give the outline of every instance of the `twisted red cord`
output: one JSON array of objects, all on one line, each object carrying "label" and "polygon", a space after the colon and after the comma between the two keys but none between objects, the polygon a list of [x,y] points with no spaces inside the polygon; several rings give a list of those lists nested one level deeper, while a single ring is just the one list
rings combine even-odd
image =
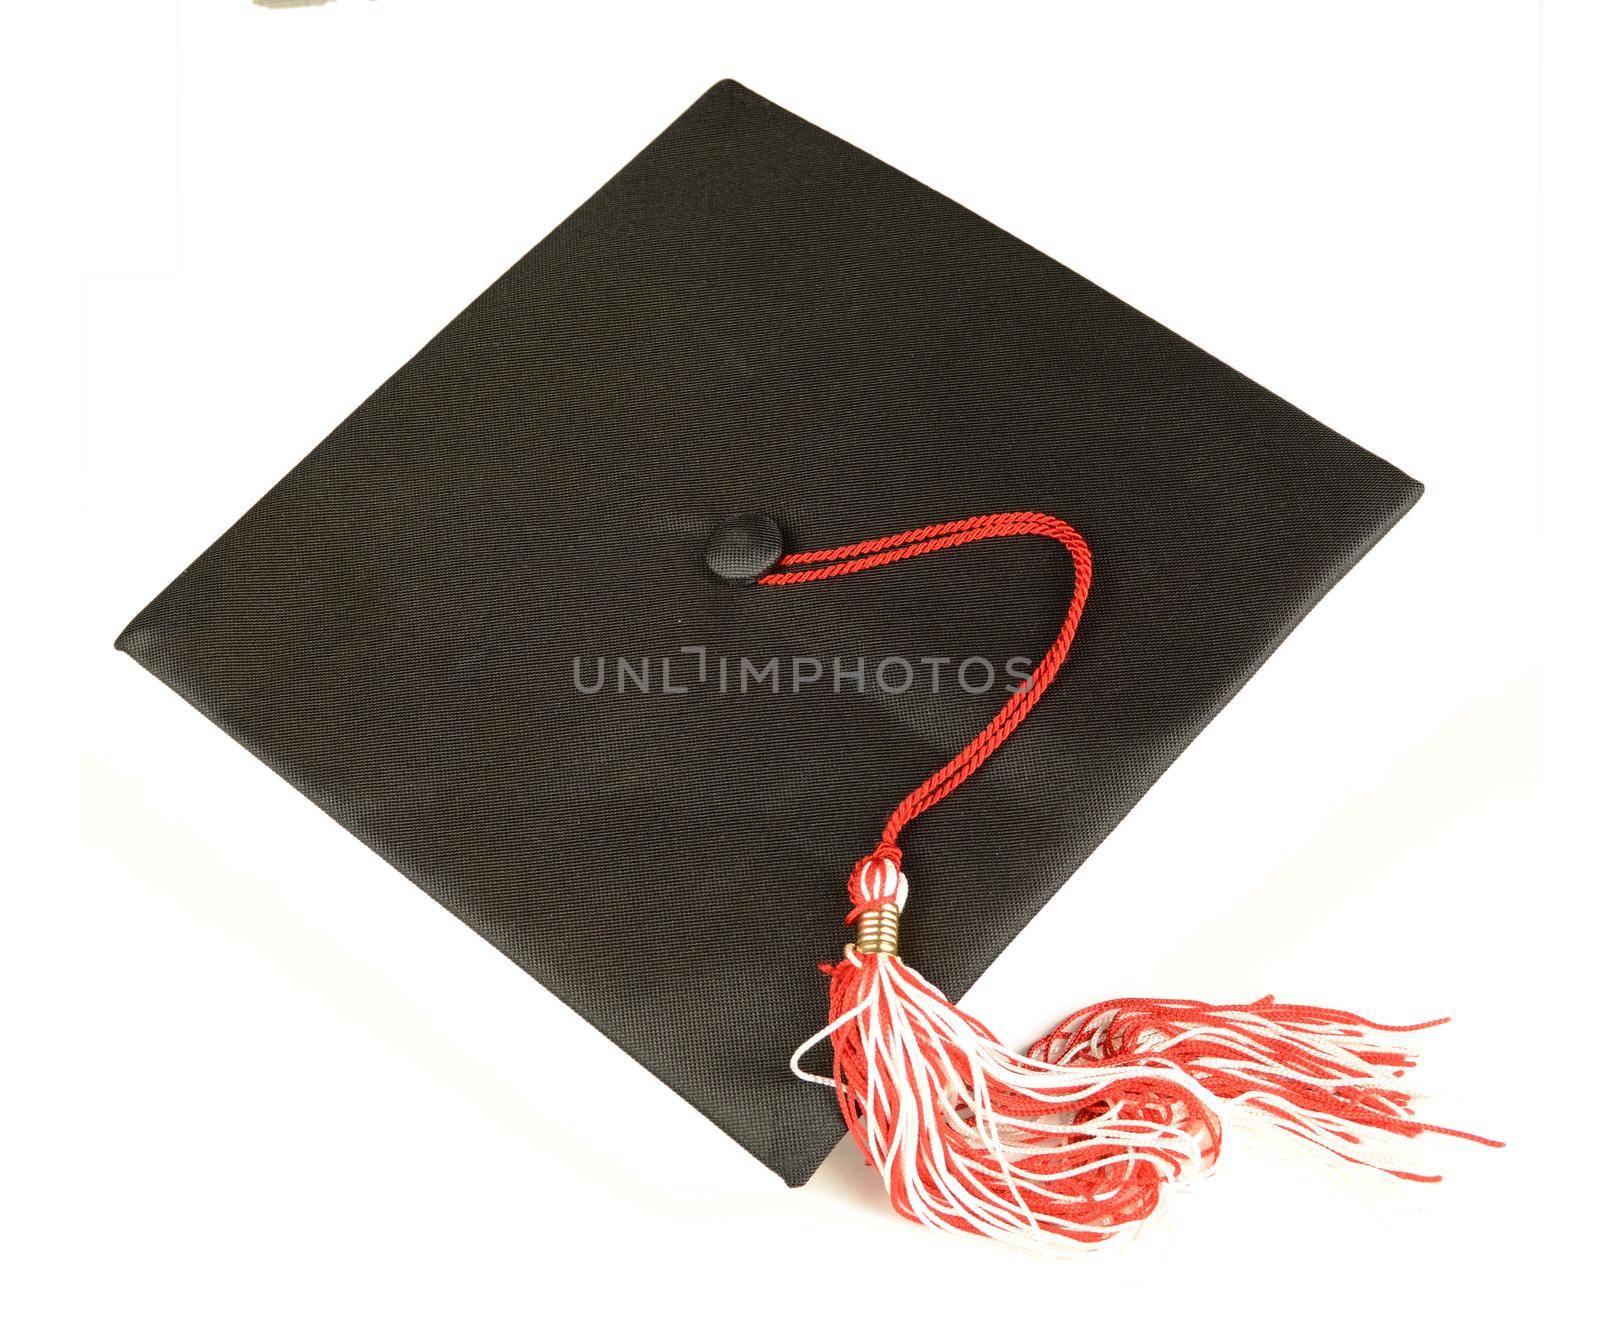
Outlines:
[{"label": "twisted red cord", "polygon": [[[1088,595],[1093,567],[1088,545],[1072,526],[1051,515],[1035,512],[1008,512],[970,517],[833,548],[786,555],[777,570],[760,579],[762,585],[790,585],[848,575],[976,541],[1019,536],[1045,537],[1068,549],[1073,566],[1073,587],[1062,628],[1022,688],[1016,691],[977,736],[952,759],[907,795],[889,816],[876,851],[857,865],[851,880],[852,896],[858,895],[862,870],[872,860],[888,858],[899,866],[898,836],[905,825],[948,796],[971,776],[1020,725],[1057,674],[1072,644]],[[852,919],[865,909],[859,902]]]}]

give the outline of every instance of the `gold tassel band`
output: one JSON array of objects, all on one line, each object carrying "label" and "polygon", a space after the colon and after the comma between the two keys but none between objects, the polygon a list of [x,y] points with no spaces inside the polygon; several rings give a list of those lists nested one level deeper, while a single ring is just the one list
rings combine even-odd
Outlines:
[{"label": "gold tassel band", "polygon": [[859,954],[898,954],[900,909],[893,902],[864,911],[858,919],[855,946]]}]

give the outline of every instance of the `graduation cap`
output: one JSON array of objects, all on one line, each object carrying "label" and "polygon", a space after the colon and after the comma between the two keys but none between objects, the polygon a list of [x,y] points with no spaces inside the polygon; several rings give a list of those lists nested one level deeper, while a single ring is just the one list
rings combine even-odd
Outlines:
[{"label": "graduation cap", "polygon": [[804,1182],[848,1128],[903,1213],[938,1227],[1070,1247],[1119,1235],[1213,1161],[1233,1124],[1270,1126],[1312,1149],[1410,1176],[1413,1135],[1403,1039],[1350,1013],[1296,1006],[1131,999],[1091,1006],[1021,1053],[953,1005],[1306,612],[1419,497],[1420,485],[1067,269],[911,179],[731,82],[719,83],[428,344],[135,618],[117,644],[795,1185]]}]

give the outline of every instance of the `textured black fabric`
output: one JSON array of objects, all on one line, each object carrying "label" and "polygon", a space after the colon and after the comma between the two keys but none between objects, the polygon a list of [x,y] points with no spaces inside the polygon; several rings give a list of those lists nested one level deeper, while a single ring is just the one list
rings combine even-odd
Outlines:
[{"label": "textured black fabric", "polygon": [[[1066,671],[1022,731],[960,794],[908,830],[907,959],[958,998],[1306,612],[1419,495],[1418,484],[1073,273],[905,176],[730,82],[714,88],[418,354],[134,620],[118,644],[792,1182],[806,1179],[841,1132],[829,1092],[788,1076],[788,1052],[826,1018],[817,964],[843,944],[844,878],[898,798],[964,744],[1004,699],[1009,658],[1039,654],[1058,628],[1070,574],[1055,545],[993,542],[809,588],[734,587],[709,575],[702,554],[717,520],[749,511],[772,515],[792,549],[826,546],[985,511],[1038,508],[1071,520],[1095,549],[1094,593]],[[1001,668],[988,694],[960,692],[954,669],[974,655]],[[783,676],[739,689],[741,657]],[[937,693],[923,657],[949,658]]]}]

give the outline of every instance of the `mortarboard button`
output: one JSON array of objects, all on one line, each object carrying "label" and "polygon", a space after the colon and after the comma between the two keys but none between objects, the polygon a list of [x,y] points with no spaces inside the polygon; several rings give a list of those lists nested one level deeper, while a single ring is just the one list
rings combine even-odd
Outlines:
[{"label": "mortarboard button", "polygon": [[746,513],[720,522],[708,538],[704,553],[704,562],[713,575],[727,583],[738,585],[753,584],[777,566],[783,551],[782,534],[776,522],[764,514]]}]

